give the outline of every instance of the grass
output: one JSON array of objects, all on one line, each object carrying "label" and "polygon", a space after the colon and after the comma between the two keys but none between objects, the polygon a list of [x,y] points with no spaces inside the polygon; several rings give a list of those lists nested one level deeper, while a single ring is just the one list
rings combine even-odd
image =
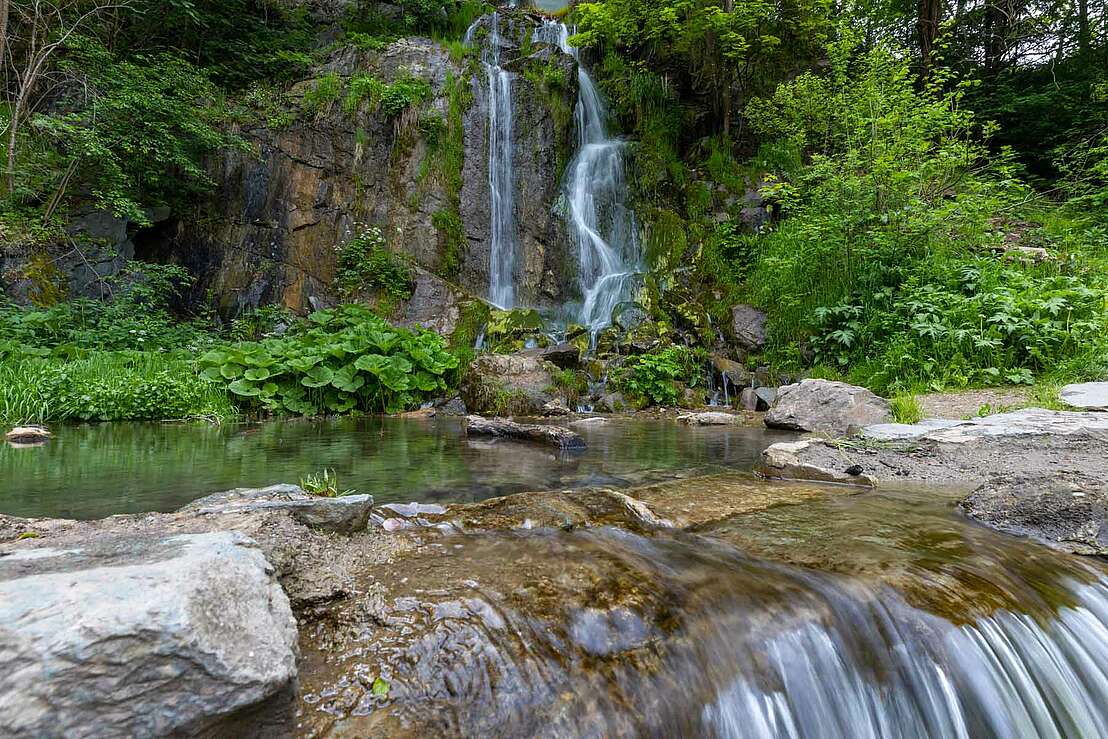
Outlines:
[{"label": "grass", "polygon": [[318,497],[333,498],[355,494],[355,489],[340,490],[337,475],[334,470],[325,468],[320,474],[310,474],[306,477],[300,479],[299,483],[301,488],[310,495]]},{"label": "grass", "polygon": [[127,351],[123,352],[94,352],[77,359],[8,357],[0,362],[0,419],[9,424],[65,421],[170,420],[201,418],[219,421],[236,415],[236,409],[223,388],[198,376],[193,361],[164,353]]},{"label": "grass", "polygon": [[919,422],[923,417],[922,407],[919,401],[915,395],[907,394],[903,394],[893,397],[890,401],[890,405],[896,422],[906,424],[914,424]]}]

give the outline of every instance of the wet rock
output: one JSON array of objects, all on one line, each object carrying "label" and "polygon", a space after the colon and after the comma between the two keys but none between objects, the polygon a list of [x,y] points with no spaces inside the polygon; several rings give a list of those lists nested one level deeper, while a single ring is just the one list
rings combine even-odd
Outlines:
[{"label": "wet rock", "polygon": [[775,388],[767,387],[758,387],[756,388],[744,388],[740,396],[740,407],[745,410],[762,412],[768,411],[776,399],[777,391]]},{"label": "wet rock", "polygon": [[616,392],[606,394],[600,397],[595,405],[598,411],[611,413],[618,413],[628,409],[630,407],[622,393]]},{"label": "wet rock", "polygon": [[1059,397],[1062,402],[1072,407],[1095,411],[1103,411],[1108,410],[1108,382],[1090,382],[1065,385],[1059,393]]},{"label": "wet rock", "polygon": [[541,415],[545,406],[553,400],[554,396],[550,391],[554,384],[552,376],[547,366],[540,357],[529,351],[511,355],[485,354],[475,359],[462,382],[461,396],[469,412],[484,415]]},{"label": "wet rock", "polygon": [[818,379],[811,379],[779,388],[776,400],[763,420],[768,427],[829,434],[844,435],[868,425],[877,424],[892,420],[892,413],[888,402],[866,389],[844,383]]},{"label": "wet rock", "polygon": [[740,304],[732,307],[732,313],[731,328],[733,336],[740,347],[749,352],[758,352],[764,347],[766,339],[766,325],[767,317],[765,313],[749,305]]},{"label": "wet rock", "polygon": [[613,310],[611,318],[612,324],[625,332],[631,331],[637,328],[646,322],[649,317],[649,313],[644,307],[637,303],[633,302],[623,302],[616,305]]},{"label": "wet rock", "polygon": [[772,479],[778,479],[840,483],[853,485],[876,486],[876,479],[853,467],[844,470],[810,463],[801,460],[801,455],[816,442],[806,440],[794,442],[784,442],[773,444],[762,452],[762,467],[760,471],[763,475]]},{"label": "wet rock", "polygon": [[318,530],[349,534],[365,529],[373,507],[373,497],[367,494],[332,497],[312,496],[297,485],[279,484],[259,489],[241,488],[213,494],[197,500],[183,507],[180,512],[204,515],[249,514],[264,511],[287,511],[297,522]]},{"label": "wet rock", "polygon": [[575,368],[578,366],[581,354],[579,347],[571,343],[561,343],[541,350],[539,355],[543,361],[549,362],[560,368],[565,369]]},{"label": "wet rock", "polygon": [[677,417],[677,421],[688,425],[703,426],[734,425],[742,422],[742,417],[731,413],[719,412],[701,412],[699,413],[684,414]]},{"label": "wet rock", "polygon": [[587,446],[581,436],[570,429],[549,425],[515,423],[507,419],[499,418],[486,418],[471,415],[466,418],[466,434],[498,437],[539,442],[555,446],[562,449],[583,449]]},{"label": "wet rock", "polygon": [[558,397],[547,403],[543,406],[542,415],[547,417],[554,416],[562,416],[569,415],[571,411],[564,398]]},{"label": "wet rock", "polygon": [[440,414],[448,416],[462,416],[467,415],[467,410],[464,402],[460,397],[454,396],[437,407]]},{"label": "wet rock", "polygon": [[1034,538],[1056,548],[1073,553],[1089,555],[1108,555],[1108,484],[1102,475],[1093,476],[1079,472],[1055,470],[1045,474],[1019,473],[992,477],[959,504],[971,518],[1005,533]]},{"label": "wet rock", "polygon": [[297,627],[286,597],[264,557],[251,540],[235,532],[158,537],[140,534],[89,539],[79,547],[55,548],[8,544],[0,550],[0,735],[15,737],[72,736],[268,736],[287,733],[297,661]]},{"label": "wet rock", "polygon": [[733,386],[737,389],[749,385],[752,379],[752,373],[741,364],[733,360],[714,354],[711,358],[713,368],[722,380],[724,378]]},{"label": "wet rock", "polygon": [[18,445],[32,445],[45,443],[53,438],[52,434],[46,427],[37,425],[16,426],[5,434],[5,439],[10,443]]}]

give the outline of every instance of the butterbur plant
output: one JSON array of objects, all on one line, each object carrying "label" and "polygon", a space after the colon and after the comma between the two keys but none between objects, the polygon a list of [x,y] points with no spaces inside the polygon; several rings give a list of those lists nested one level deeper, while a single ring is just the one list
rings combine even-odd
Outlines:
[{"label": "butterbur plant", "polygon": [[225,385],[244,408],[269,412],[314,415],[366,411],[398,412],[442,393],[448,388],[448,377],[458,365],[458,359],[446,350],[443,338],[431,332],[395,328],[361,305],[348,305],[315,313],[282,336],[255,342],[243,342],[211,350],[199,359],[202,377]]}]

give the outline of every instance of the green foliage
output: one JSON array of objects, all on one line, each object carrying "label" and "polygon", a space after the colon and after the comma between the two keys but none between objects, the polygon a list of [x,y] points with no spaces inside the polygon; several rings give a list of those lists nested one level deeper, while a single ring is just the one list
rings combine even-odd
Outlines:
[{"label": "green foliage", "polygon": [[73,40],[61,68],[84,82],[89,93],[79,109],[37,114],[31,122],[35,135],[51,143],[60,160],[42,162],[53,174],[42,179],[42,187],[65,188],[65,166],[76,167],[78,175],[88,182],[96,204],[143,225],[148,222],[144,207],[179,203],[191,195],[208,190],[212,184],[202,158],[220,149],[237,145],[236,140],[221,131],[222,113],[213,102],[218,93],[205,72],[172,52],[120,58],[94,40],[88,38]]},{"label": "green foliage", "polygon": [[923,411],[918,399],[913,394],[901,394],[890,399],[890,404],[894,419],[897,423],[908,424],[914,424],[919,422],[923,417]]},{"label": "green foliage", "polygon": [[354,489],[340,490],[337,475],[334,470],[325,468],[320,474],[313,473],[299,479],[299,485],[304,491],[313,496],[330,498],[343,497],[357,493]]},{"label": "green foliage", "polygon": [[704,355],[700,352],[683,346],[671,346],[658,352],[634,357],[619,370],[618,376],[614,378],[619,389],[627,395],[644,398],[657,405],[675,406],[679,400],[679,382],[691,387],[703,382],[704,366]]},{"label": "green foliage", "polygon": [[198,377],[191,361],[153,352],[128,351],[108,352],[96,351],[71,361],[12,355],[0,360],[0,416],[7,423],[79,420],[84,421],[149,420],[198,418],[220,419],[233,416],[236,411],[221,386]]},{"label": "green foliage", "polygon": [[245,341],[256,340],[273,331],[279,325],[291,325],[295,319],[295,314],[283,305],[271,304],[247,309],[233,320],[227,330],[226,335],[231,341]]},{"label": "green foliage", "polygon": [[343,82],[337,73],[329,73],[316,79],[314,83],[304,94],[301,101],[302,110],[309,115],[318,115],[325,112],[342,96]]},{"label": "green foliage", "polygon": [[33,310],[12,305],[0,305],[0,356],[33,351],[63,357],[75,357],[88,350],[124,351],[137,350],[166,352],[203,346],[212,340],[203,321],[177,321],[168,313],[168,306],[191,281],[191,277],[180,267],[131,262],[121,276],[105,282],[104,288],[112,292],[113,297],[105,301],[82,299]]},{"label": "green foliage", "polygon": [[351,77],[348,84],[348,91],[343,103],[344,110],[349,113],[357,111],[365,101],[373,108],[381,112],[388,118],[396,117],[408,109],[429,98],[432,92],[429,82],[425,79],[409,76],[403,77],[390,84],[382,81],[369,74],[358,74]]},{"label": "green foliage", "polygon": [[444,339],[430,332],[394,328],[362,306],[346,305],[335,309],[317,312],[281,336],[257,342],[243,342],[211,350],[199,359],[202,377],[224,385],[246,409],[305,415],[348,412],[353,410],[397,412],[446,391],[450,372],[458,367],[458,359],[445,350]]},{"label": "green foliage", "polygon": [[411,296],[412,288],[412,277],[409,267],[388,249],[381,229],[375,225],[357,224],[358,233],[353,239],[337,248],[338,254],[336,277],[338,285],[348,294],[363,289],[382,292],[392,299],[403,300]]}]

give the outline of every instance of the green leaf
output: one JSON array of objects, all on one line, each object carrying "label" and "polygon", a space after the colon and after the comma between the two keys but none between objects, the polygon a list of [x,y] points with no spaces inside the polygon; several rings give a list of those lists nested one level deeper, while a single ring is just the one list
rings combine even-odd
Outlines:
[{"label": "green leaf", "polygon": [[232,380],[241,376],[244,368],[241,365],[230,363],[220,366],[220,373],[224,379]]},{"label": "green leaf", "polygon": [[245,371],[244,376],[247,380],[256,381],[260,381],[268,379],[272,374],[267,369],[258,367],[260,368],[252,368]]},{"label": "green leaf", "polygon": [[228,385],[228,389],[232,392],[238,395],[250,397],[261,395],[261,390],[247,381],[242,379],[238,379]]},{"label": "green leaf", "polygon": [[322,365],[311,368],[301,380],[301,384],[307,387],[315,388],[330,384],[333,379],[333,373],[331,369],[325,366]]}]

